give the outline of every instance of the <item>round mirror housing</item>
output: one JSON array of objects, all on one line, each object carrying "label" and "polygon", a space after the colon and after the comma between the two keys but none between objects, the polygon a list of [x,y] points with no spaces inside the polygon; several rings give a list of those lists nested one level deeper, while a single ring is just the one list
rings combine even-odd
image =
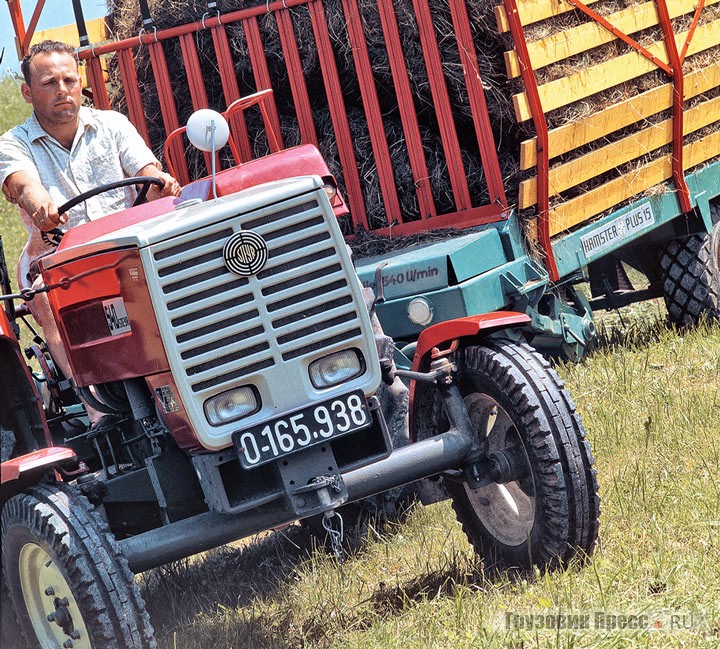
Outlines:
[{"label": "round mirror housing", "polygon": [[216,111],[209,109],[200,109],[192,114],[188,120],[186,130],[188,138],[193,146],[202,151],[211,152],[213,149],[218,150],[224,146],[227,142],[229,137],[229,127],[227,122],[223,116]]}]

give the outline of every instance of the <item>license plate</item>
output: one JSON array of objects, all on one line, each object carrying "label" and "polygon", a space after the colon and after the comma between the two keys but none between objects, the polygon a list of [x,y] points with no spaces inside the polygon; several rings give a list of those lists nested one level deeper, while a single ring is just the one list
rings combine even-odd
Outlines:
[{"label": "license plate", "polygon": [[373,421],[363,392],[359,390],[348,394],[295,411],[266,423],[237,432],[232,436],[241,464],[244,468],[252,468],[315,445],[369,426]]}]

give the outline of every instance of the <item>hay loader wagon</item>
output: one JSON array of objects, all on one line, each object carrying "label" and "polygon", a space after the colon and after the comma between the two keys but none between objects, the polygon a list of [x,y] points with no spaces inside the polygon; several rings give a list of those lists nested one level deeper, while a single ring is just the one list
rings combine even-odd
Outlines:
[{"label": "hay loader wagon", "polygon": [[[181,198],[158,199],[59,233],[57,251],[41,260],[41,275],[74,374],[61,376],[39,337],[26,352],[36,361],[30,369],[17,340],[32,292],[13,293],[7,263],[0,257],[3,309],[0,313],[3,580],[29,642],[45,647],[152,647],[156,642],[134,574],[260,531],[305,519],[322,526],[340,552],[342,521],[371,506],[383,511],[404,484],[425,504],[450,498],[464,531],[489,566],[551,569],[591,555],[598,536],[599,502],[592,453],[574,404],[545,356],[581,357],[595,335],[592,311],[664,295],[671,319],[682,325],[720,314],[720,22],[715,1],[629,2],[624,9],[596,2],[507,0],[497,6],[453,0],[304,0],[186,3],[140,1],[128,25],[117,2],[104,38],[91,43],[79,1],[73,3],[88,97],[96,108],[121,108],[184,186]],[[27,26],[18,0],[7,0],[20,51],[27,51],[44,2],[39,2]],[[101,430],[88,428],[82,402],[114,416],[113,424]],[[647,286],[636,290],[628,282],[623,263],[645,273]],[[109,187],[100,179],[63,209]]]}]

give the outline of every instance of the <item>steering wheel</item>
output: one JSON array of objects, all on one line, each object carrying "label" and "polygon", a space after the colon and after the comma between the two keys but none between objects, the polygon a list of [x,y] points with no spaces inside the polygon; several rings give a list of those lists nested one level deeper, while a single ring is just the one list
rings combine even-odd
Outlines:
[{"label": "steering wheel", "polygon": [[[114,189],[131,185],[142,185],[137,196],[132,205],[133,207],[147,202],[147,194],[152,184],[162,188],[165,182],[158,178],[151,176],[138,176],[123,179],[109,183],[103,184],[80,194],[66,202],[58,208],[58,215],[61,215],[81,203],[94,196]],[[42,233],[41,237],[46,244],[58,246],[65,233],[58,228],[53,229]]]}]

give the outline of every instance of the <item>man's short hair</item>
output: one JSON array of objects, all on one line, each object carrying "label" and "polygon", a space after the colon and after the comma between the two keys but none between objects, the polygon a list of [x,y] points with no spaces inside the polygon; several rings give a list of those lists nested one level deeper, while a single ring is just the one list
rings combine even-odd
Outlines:
[{"label": "man's short hair", "polygon": [[31,46],[28,52],[22,60],[21,65],[21,69],[25,82],[30,86],[30,64],[33,58],[39,54],[62,53],[70,54],[75,59],[75,48],[63,42],[50,40],[45,40]]}]

